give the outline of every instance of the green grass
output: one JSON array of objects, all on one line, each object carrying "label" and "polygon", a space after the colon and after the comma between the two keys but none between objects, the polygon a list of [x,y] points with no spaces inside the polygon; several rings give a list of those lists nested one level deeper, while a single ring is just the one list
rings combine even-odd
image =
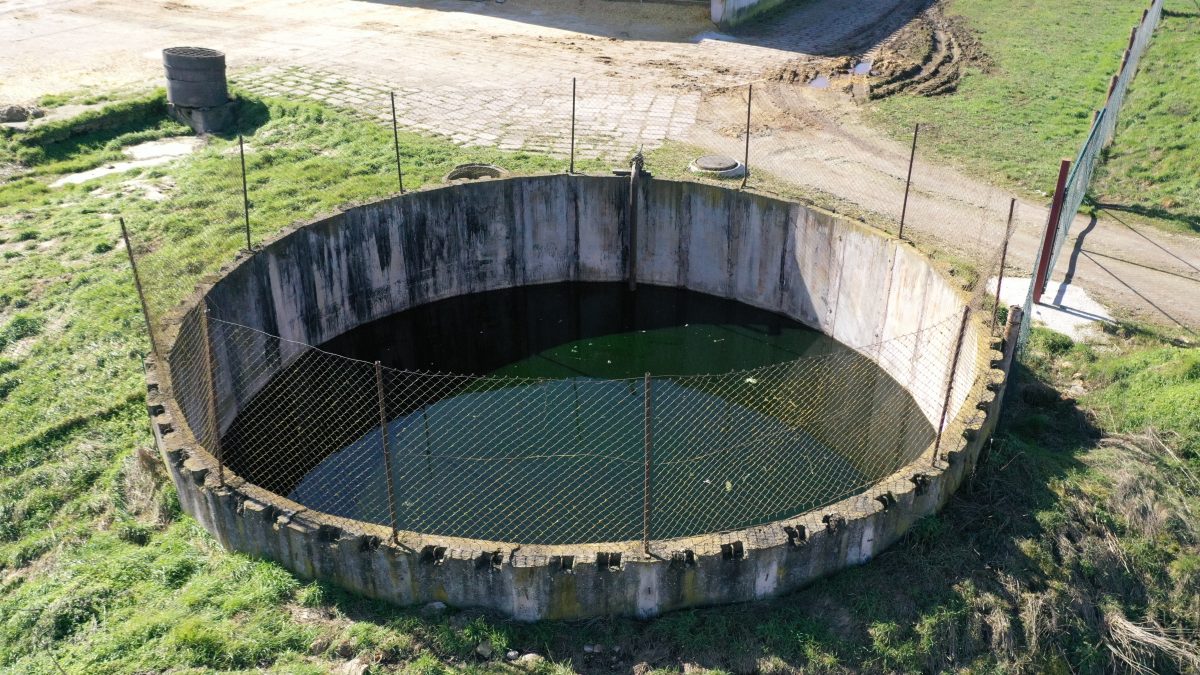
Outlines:
[{"label": "green grass", "polygon": [[[226,552],[180,510],[153,452],[142,397],[141,359],[148,347],[114,217],[123,214],[153,251],[169,251],[189,281],[237,249],[240,188],[229,139],[215,139],[197,155],[144,173],[144,180],[175,182],[165,202],[147,202],[121,185],[131,176],[110,176],[82,186],[49,189],[55,173],[41,173],[0,184],[0,248],[13,255],[0,266],[0,574],[0,671],[19,673],[242,672],[324,673],[357,656],[378,673],[514,672],[501,659],[506,648],[547,656],[535,672],[676,672],[699,669],[726,672],[1108,672],[1114,667],[1115,627],[1124,619],[1168,629],[1200,631],[1200,560],[1195,445],[1195,350],[1140,331],[1114,332],[1108,345],[1088,346],[1037,329],[1025,379],[1011,387],[1004,421],[977,474],[939,515],[920,521],[904,540],[874,561],[775,602],[680,612],[649,622],[620,619],[524,625],[465,610],[434,616],[353,597],[331,586],[300,580],[276,565]],[[265,101],[247,121],[256,241],[291,222],[345,202],[391,192],[390,133],[322,107]],[[458,148],[442,140],[404,136],[410,186],[437,180],[452,164],[489,160],[519,171],[562,170],[561,160]],[[1058,394],[1078,372],[1087,392],[1080,405]],[[1141,660],[1160,673],[1181,668],[1153,650]],[[498,655],[485,661],[473,653],[485,639]],[[62,168],[94,151],[89,145],[62,159]],[[583,644],[604,644],[604,654],[584,654]],[[201,242],[234,242],[202,250]]]},{"label": "green grass", "polygon": [[1169,429],[1171,433],[1170,444],[1192,459],[1200,459],[1200,350],[1160,344],[1090,366],[1090,374],[1106,386],[1087,401],[1105,418],[1107,427],[1126,432],[1137,432],[1148,428]]},{"label": "green grass", "polygon": [[985,71],[972,67],[954,94],[931,97],[904,94],[881,100],[870,108],[868,115],[899,138],[910,138],[914,122],[926,125],[920,151],[954,161],[976,173],[1026,192],[1050,194],[1053,190],[1060,158],[1074,158],[1086,137],[1094,111],[1103,105],[1109,79],[1117,71],[1130,29],[1136,24],[1145,3],[1122,0],[1019,0],[1011,3],[992,0],[950,0],[946,13],[962,17],[979,36],[983,49],[993,64]]},{"label": "green grass", "polygon": [[0,163],[17,163],[33,168],[29,175],[54,175],[86,170],[104,163],[122,159],[121,147],[187,132],[187,128],[165,117],[166,95],[162,89],[149,93],[117,101],[97,109],[89,110],[73,118],[39,123],[25,133],[11,132],[7,129],[0,130]]},{"label": "green grass", "polygon": [[[250,200],[251,240],[257,245],[286,226],[314,214],[332,211],[340,206],[398,191],[392,133],[386,128],[364,122],[322,105],[275,101],[248,105],[241,118],[248,148],[246,162]],[[168,210],[148,201],[123,208],[142,267],[153,311],[160,314],[188,293],[199,276],[213,271],[245,247],[240,165],[235,138],[213,140],[196,156],[171,173],[179,187]],[[456,165],[468,162],[493,163],[515,173],[566,171],[566,161],[537,154],[482,148],[463,149],[442,138],[400,133],[405,186],[409,190],[437,182]],[[576,167],[582,171],[602,169],[599,162],[583,161]]]},{"label": "green grass", "polygon": [[1146,217],[1157,224],[1183,232],[1200,233],[1200,7],[1184,0],[1171,0],[1128,94],[1119,122],[1115,141],[1092,189],[1097,202],[1122,219],[1128,214]]}]

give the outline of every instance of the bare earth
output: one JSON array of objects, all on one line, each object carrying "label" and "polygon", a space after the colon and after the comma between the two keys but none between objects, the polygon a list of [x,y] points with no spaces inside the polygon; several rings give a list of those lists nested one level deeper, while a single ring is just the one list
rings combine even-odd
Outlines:
[{"label": "bare earth", "polygon": [[[751,166],[898,220],[909,149],[861,123],[853,98],[842,90],[856,85],[853,77],[840,77],[826,90],[808,86],[809,74],[831,71],[873,56],[881,43],[909,22],[926,3],[918,0],[860,0],[848,11],[841,2],[808,3],[775,21],[732,36],[719,35],[708,20],[707,7],[589,0],[378,2],[358,0],[268,0],[245,4],[220,0],[8,0],[0,5],[0,43],[8,46],[0,65],[0,103],[29,101],[47,93],[140,85],[161,80],[161,48],[187,44],[226,51],[231,72],[243,86],[266,93],[310,97],[383,115],[387,91],[396,89],[402,125],[413,129],[447,134],[460,143],[564,152],[569,115],[571,78],[579,78],[579,146],[585,155],[620,157],[636,146],[652,147],[672,138],[740,157],[744,141],[744,83],[756,80]],[[1200,240],[1102,219],[1092,225],[1079,218],[1056,270],[1121,315],[1200,331]],[[946,167],[918,161],[906,221],[915,233],[937,239],[984,261],[995,259],[1008,209],[1008,193]],[[1047,217],[1045,204],[1020,201],[1010,258],[1013,269],[1029,269]],[[786,73],[804,73],[792,83]]]}]

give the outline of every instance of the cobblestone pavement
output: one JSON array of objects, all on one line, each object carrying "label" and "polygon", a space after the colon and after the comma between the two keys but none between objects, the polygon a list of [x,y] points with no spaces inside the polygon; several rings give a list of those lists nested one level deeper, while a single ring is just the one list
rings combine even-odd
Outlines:
[{"label": "cobblestone pavement", "polygon": [[[570,151],[572,84],[570,78],[555,85],[494,89],[449,87],[422,88],[402,86],[291,66],[269,66],[238,75],[236,84],[260,95],[312,98],[391,125],[390,93],[395,92],[398,125],[405,129],[445,136],[463,146],[494,146],[504,150],[526,150],[566,157]],[[636,147],[656,148],[669,138],[683,139],[695,122],[700,100],[699,92],[665,89],[633,90],[628,86],[607,80],[576,82],[576,156],[615,160],[626,157]]]}]

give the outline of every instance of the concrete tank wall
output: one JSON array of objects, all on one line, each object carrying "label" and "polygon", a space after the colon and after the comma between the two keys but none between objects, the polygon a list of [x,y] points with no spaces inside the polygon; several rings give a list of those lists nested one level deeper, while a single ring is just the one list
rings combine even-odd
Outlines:
[{"label": "concrete tank wall", "polygon": [[[482,182],[420,192],[357,207],[314,222],[280,238],[228,272],[207,294],[211,315],[296,342],[279,365],[285,366],[308,345],[317,345],[358,326],[412,307],[452,296],[522,285],[568,281],[616,281],[626,278],[626,178],[558,175]],[[873,359],[912,394],[931,424],[939,422],[951,344],[921,345],[910,359],[880,359],[875,344],[935,326],[948,326],[940,335],[955,333],[964,301],[959,292],[907,243],[877,233],[839,217],[769,197],[697,183],[648,180],[639,194],[637,273],[639,282],[689,288],[781,313],[824,332]],[[237,354],[218,348],[216,353],[222,428],[226,428],[258,387],[234,390],[228,374],[238,367]],[[960,363],[975,363],[977,338],[973,324]],[[951,417],[966,397],[965,387],[954,393]]]},{"label": "concrete tank wall", "polygon": [[[215,483],[215,462],[189,431],[202,401],[166,363],[155,368],[150,397],[158,438],[185,509],[228,547],[279,561],[302,575],[326,578],[368,595],[404,603],[437,600],[497,609],[522,619],[569,618],[614,613],[648,616],[674,608],[757,598],[785,591],[846,565],[861,563],[899,536],[916,517],[935,511],[968,471],[999,408],[993,391],[1004,376],[975,371],[982,350],[990,349],[982,330],[972,321],[964,339],[947,427],[969,435],[946,444],[955,449],[939,462],[930,455],[856,497],[798,518],[745,531],[652,544],[655,557],[645,558],[639,541],[625,545],[524,547],[502,555],[502,565],[476,564],[503,545],[406,533],[394,544],[386,528],[328,518],[227,474],[224,487]],[[267,380],[308,348],[365,323],[423,303],[462,294],[535,283],[622,280],[627,270],[627,178],[557,175],[480,182],[412,193],[352,208],[298,227],[239,262],[210,288],[203,289],[181,320],[194,324],[206,301],[213,316],[264,331],[260,343],[230,348],[217,339],[214,352],[219,416],[224,429]],[[895,342],[910,351],[877,348],[876,344],[937,326],[936,334],[955,336],[964,300],[954,286],[907,244],[830,214],[764,196],[696,183],[648,180],[641,183],[637,205],[637,279],[644,283],[678,285],[782,313],[831,335],[873,359],[910,392],[931,424],[939,422],[953,353],[952,340],[927,345],[916,339]],[[244,355],[278,350],[272,370],[240,377]],[[168,361],[194,363],[196,347],[181,338]],[[617,571],[596,564],[597,553],[622,552]],[[720,546],[737,541],[744,553],[737,557]]]}]

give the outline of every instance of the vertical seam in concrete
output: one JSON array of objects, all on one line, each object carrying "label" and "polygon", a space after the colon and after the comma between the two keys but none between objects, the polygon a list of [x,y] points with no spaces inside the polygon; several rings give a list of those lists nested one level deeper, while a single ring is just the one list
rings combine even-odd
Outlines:
[{"label": "vertical seam in concrete", "polygon": [[[836,338],[837,316],[839,306],[840,288],[846,246],[844,236],[835,235],[835,230],[831,223],[829,229],[831,251],[830,249],[831,258],[837,257],[837,266],[830,265],[830,275],[837,274],[837,284],[827,283],[827,291],[830,295],[827,301],[830,305],[827,310],[829,317],[829,324],[827,334]],[[842,242],[840,248],[838,242]]]},{"label": "vertical seam in concrete", "polygon": [[572,276],[572,281],[579,281],[581,273],[580,219],[579,210],[579,181],[575,180],[566,181],[570,187],[570,192],[572,203],[572,212],[574,220],[574,236]]},{"label": "vertical seam in concrete", "polygon": [[898,243],[893,243],[889,257],[888,273],[886,279],[886,286],[883,292],[884,303],[875,337],[876,344],[875,353],[877,362],[882,349],[879,343],[883,341],[884,333],[887,326],[887,322],[890,305],[890,296],[892,285],[894,281],[894,274]]},{"label": "vertical seam in concrete", "polygon": [[[525,250],[524,233],[526,228],[514,227],[510,241],[510,249],[513,260],[524,260]],[[509,195],[513,205],[512,213],[519,216],[524,206],[523,193],[516,184],[512,184]],[[512,265],[513,275],[510,281],[514,286],[524,284],[524,265]]]},{"label": "vertical seam in concrete", "polygon": [[681,213],[677,218],[675,225],[677,236],[676,285],[680,287],[686,286],[690,261],[690,239],[691,231],[689,227],[685,230],[684,225],[691,222],[691,214],[692,202],[690,198],[685,195],[681,195]]},{"label": "vertical seam in concrete", "polygon": [[733,294],[732,289],[736,288],[736,280],[734,276],[734,213],[736,208],[737,200],[735,199],[733,204],[726,204],[727,211],[726,238],[727,236],[726,249],[726,267],[725,282],[722,297],[730,298]]},{"label": "vertical seam in concrete", "polygon": [[785,293],[786,281],[785,273],[786,267],[786,262],[789,250],[788,242],[794,242],[794,232],[795,228],[791,226],[794,208],[789,205],[783,223],[784,232],[783,235],[783,243],[778,262],[778,290],[776,307],[779,312],[786,314],[784,309],[786,292]]}]

